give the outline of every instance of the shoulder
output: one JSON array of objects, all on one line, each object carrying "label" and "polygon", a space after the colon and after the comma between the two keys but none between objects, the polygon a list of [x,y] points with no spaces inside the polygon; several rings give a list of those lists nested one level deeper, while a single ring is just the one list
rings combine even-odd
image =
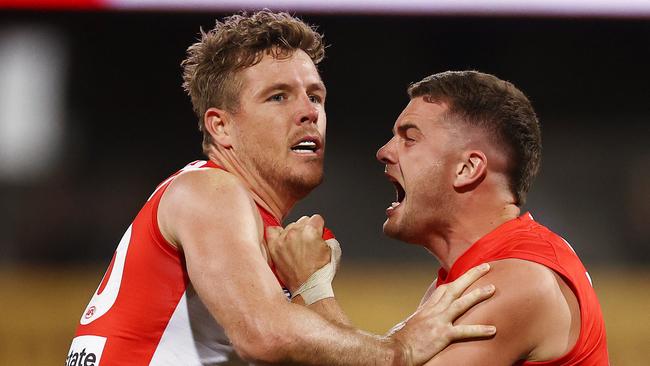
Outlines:
[{"label": "shoulder", "polygon": [[242,210],[246,211],[255,207],[251,194],[238,178],[227,172],[217,169],[203,169],[182,173],[172,181],[161,199],[161,207],[172,209],[176,216],[186,213],[192,213],[198,215],[203,212],[213,213],[216,211],[229,214],[231,209],[237,212]]},{"label": "shoulder", "polygon": [[510,259],[504,259],[491,262],[491,270],[483,279],[497,282],[505,288],[518,290],[505,295],[515,301],[530,296],[538,296],[546,294],[548,290],[554,287],[557,283],[553,270],[541,264],[521,259],[512,258]]},{"label": "shoulder", "polygon": [[237,177],[227,172],[220,169],[202,169],[184,172],[178,175],[170,184],[162,198],[169,200],[178,199],[182,200],[187,199],[191,200],[201,197],[217,197],[225,201],[229,198],[235,199],[250,198],[249,192]]},{"label": "shoulder", "polygon": [[[493,283],[496,287],[495,295],[479,307],[483,311],[477,312],[485,321],[503,321],[504,325],[513,324],[522,321],[533,321],[537,316],[547,305],[547,301],[551,296],[557,286],[557,282],[552,270],[542,265],[533,262],[517,259],[505,259],[490,262],[491,268],[489,272],[466,291]],[[472,314],[471,309],[468,315]]]},{"label": "shoulder", "polygon": [[[474,287],[483,286],[491,283],[496,286],[495,295],[463,316],[463,321],[475,324],[496,324],[498,331],[495,339],[503,351],[507,349],[513,353],[513,357],[519,357],[531,360],[546,360],[559,357],[568,351],[575,341],[574,337],[576,328],[575,317],[579,312],[575,298],[560,276],[551,269],[541,264],[519,259],[504,259],[491,262],[491,271],[477,282]],[[573,309],[571,303],[576,305]]]},{"label": "shoulder", "polygon": [[249,190],[244,186],[238,178],[227,172],[219,169],[199,169],[185,172],[176,177],[170,184],[162,196],[158,210],[158,221],[163,236],[175,245],[180,245],[179,234],[184,229],[190,227],[194,230],[206,230],[217,226],[246,227],[255,228],[259,219],[255,204]]}]

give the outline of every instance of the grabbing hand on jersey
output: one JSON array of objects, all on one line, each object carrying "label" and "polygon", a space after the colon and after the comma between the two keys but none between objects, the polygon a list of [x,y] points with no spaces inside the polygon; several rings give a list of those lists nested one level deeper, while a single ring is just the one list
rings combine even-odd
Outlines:
[{"label": "grabbing hand on jersey", "polygon": [[294,223],[289,224],[286,228],[276,227],[268,227],[267,232],[267,245],[272,260],[276,267],[277,273],[280,278],[294,296],[301,295],[307,305],[325,298],[334,296],[331,283],[335,275],[341,252],[337,241],[333,237],[326,242],[323,238],[324,221],[320,215],[314,215],[310,217],[304,216]]},{"label": "grabbing hand on jersey", "polygon": [[[424,303],[408,319],[394,327],[385,337],[402,344],[408,359],[407,364],[422,364],[454,341],[493,336],[496,331],[495,327],[480,325],[453,325],[455,320],[473,306],[491,297],[494,293],[494,286],[490,285],[470,292],[461,296],[468,288],[489,271],[489,265],[484,264],[469,271],[452,283],[438,287]],[[340,254],[340,248],[330,248],[322,237],[324,224],[322,217],[318,215],[309,217],[305,216],[285,228],[275,227],[267,228],[267,245],[271,258],[275,265],[279,277],[293,294],[316,277],[323,282],[323,277],[314,276],[326,266],[331,266],[335,272]],[[331,286],[332,273],[320,286]],[[333,297],[333,290],[330,296],[321,297]],[[304,300],[308,304],[312,302]]]}]

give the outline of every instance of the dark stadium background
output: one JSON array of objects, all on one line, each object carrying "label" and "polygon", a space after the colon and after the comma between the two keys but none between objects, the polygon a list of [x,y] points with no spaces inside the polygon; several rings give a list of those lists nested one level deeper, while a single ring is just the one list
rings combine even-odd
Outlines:
[{"label": "dark stadium background", "polygon": [[[512,81],[530,97],[542,123],[544,150],[542,169],[525,206],[534,217],[568,239],[591,271],[608,321],[612,359],[620,364],[635,364],[632,347],[649,338],[647,312],[650,248],[650,25],[648,19],[446,16],[380,16],[304,14],[302,18],[318,26],[330,45],[320,69],[328,89],[327,105],[328,121],[325,183],[296,208],[292,217],[320,212],[344,247],[343,277],[366,284],[359,277],[392,273],[393,289],[404,289],[411,276],[421,282],[397,314],[382,316],[396,318],[406,314],[435,272],[435,260],[423,250],[384,238],[381,231],[385,208],[395,194],[373,154],[390,136],[393,122],[407,101],[406,86],[432,73],[448,70],[475,69]],[[16,27],[55,34],[67,55],[61,94],[65,112],[63,148],[47,170],[31,179],[10,179],[0,175],[0,297],[0,363],[7,364],[24,346],[17,339],[36,334],[47,340],[31,356],[31,364],[50,364],[63,360],[76,321],[99,280],[123,232],[158,183],[190,161],[201,158],[200,137],[188,98],[181,88],[180,63],[201,26],[208,30],[223,14],[211,12],[70,12],[0,11],[0,34]],[[40,321],[28,329],[15,318],[49,317],[42,312],[67,293],[71,298],[52,316],[62,321],[39,330]],[[365,300],[346,282],[341,285],[352,307]],[[41,310],[27,315],[16,312],[27,305]],[[52,282],[42,292],[29,286]],[[84,285],[69,284],[80,277]],[[384,324],[370,330],[385,331]],[[54,362],[48,356],[61,354]],[[618,318],[623,312],[632,318]]]}]

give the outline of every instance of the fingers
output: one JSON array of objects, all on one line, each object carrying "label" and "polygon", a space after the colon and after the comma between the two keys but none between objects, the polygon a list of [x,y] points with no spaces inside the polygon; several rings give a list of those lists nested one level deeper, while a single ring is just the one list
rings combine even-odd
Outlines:
[{"label": "fingers", "polygon": [[324,220],[321,215],[316,214],[311,216],[307,221],[306,219],[306,225],[309,225],[314,227],[322,234],[323,229],[324,225]]},{"label": "fingers", "polygon": [[452,327],[449,333],[450,341],[455,341],[472,338],[490,337],[496,334],[496,327],[487,325],[456,325]]},{"label": "fingers", "polygon": [[430,297],[425,303],[428,303],[437,304],[447,291],[447,286],[448,285],[444,284],[435,288],[434,292],[432,293]]},{"label": "fingers", "polygon": [[456,299],[470,287],[475,282],[489,271],[490,267],[488,263],[484,263],[471,269],[457,279],[447,285],[444,295],[441,296],[441,300],[445,305],[450,303]]},{"label": "fingers", "polygon": [[427,360],[443,349],[451,342],[462,340],[493,337],[496,332],[496,327],[489,325],[453,325],[457,319],[478,304],[493,296],[495,292],[495,285],[489,285],[474,289],[463,295],[478,280],[488,272],[490,267],[487,263],[471,269],[453,282],[439,286],[414,314],[408,319],[403,327],[393,334],[412,347],[414,360]]},{"label": "fingers", "polygon": [[[416,350],[422,350],[435,354],[443,349],[449,344],[453,342],[462,340],[493,337],[496,332],[496,327],[489,325],[466,325],[464,324],[454,325],[454,321],[471,308],[477,304],[491,297],[495,293],[495,288],[492,284],[481,288],[475,289],[455,300],[447,307],[440,306],[443,302],[442,300],[439,304],[428,303],[412,316],[408,321],[405,327],[410,326],[414,327],[409,331],[421,337],[423,333],[421,328],[418,330],[418,325],[425,324],[427,326],[432,326],[431,331],[434,338],[426,341],[426,348],[419,346],[420,342],[420,338],[411,338]],[[450,291],[447,286],[446,292]],[[421,320],[425,319],[425,323]]]},{"label": "fingers", "polygon": [[326,244],[330,247],[331,251],[332,259],[333,262],[337,267],[340,262],[342,251],[340,244],[336,239],[333,238],[326,241]]},{"label": "fingers", "polygon": [[489,298],[494,295],[495,291],[495,286],[490,284],[481,288],[475,289],[469,293],[453,301],[448,310],[449,321],[453,322],[457,318],[468,310],[475,305]]},{"label": "fingers", "polygon": [[286,231],[290,230],[295,228],[302,227],[309,218],[310,217],[304,216],[298,219],[298,220],[287,225],[284,229]]},{"label": "fingers", "polygon": [[307,225],[312,226],[318,229],[322,230],[324,226],[324,220],[320,214],[315,214],[310,217],[308,216],[302,216],[296,221],[287,225],[284,230],[289,230],[287,229],[302,227]]},{"label": "fingers", "polygon": [[274,226],[268,226],[266,230],[266,236],[267,242],[271,242],[276,240],[277,239],[278,239],[282,232],[282,227]]},{"label": "fingers", "polygon": [[309,220],[311,218],[307,216],[303,216],[297,220],[296,223],[297,224],[303,224]]},{"label": "fingers", "polygon": [[324,220],[320,215],[316,214],[310,217],[308,216],[302,216],[296,221],[287,225],[285,228],[279,227],[268,227],[266,230],[266,240],[270,247],[271,250],[280,250],[279,247],[285,246],[282,244],[287,242],[304,243],[310,242],[322,238],[324,227]]},{"label": "fingers", "polygon": [[280,235],[289,235],[293,236],[299,233],[307,239],[316,236],[321,237],[323,234],[324,224],[324,220],[321,215],[315,214],[310,217],[306,216],[302,216],[296,221],[287,225],[283,231]]}]

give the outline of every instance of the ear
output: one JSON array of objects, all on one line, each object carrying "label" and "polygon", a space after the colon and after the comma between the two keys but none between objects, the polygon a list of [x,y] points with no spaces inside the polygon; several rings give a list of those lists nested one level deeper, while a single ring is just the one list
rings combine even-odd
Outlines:
[{"label": "ear", "polygon": [[487,159],[485,154],[479,150],[471,150],[463,153],[462,157],[462,161],[457,164],[454,182],[454,187],[461,190],[470,189],[482,181],[487,173]]},{"label": "ear", "polygon": [[227,111],[213,107],[207,110],[204,115],[204,126],[205,130],[216,144],[224,148],[228,149],[232,147],[231,125],[232,121],[230,116]]}]

